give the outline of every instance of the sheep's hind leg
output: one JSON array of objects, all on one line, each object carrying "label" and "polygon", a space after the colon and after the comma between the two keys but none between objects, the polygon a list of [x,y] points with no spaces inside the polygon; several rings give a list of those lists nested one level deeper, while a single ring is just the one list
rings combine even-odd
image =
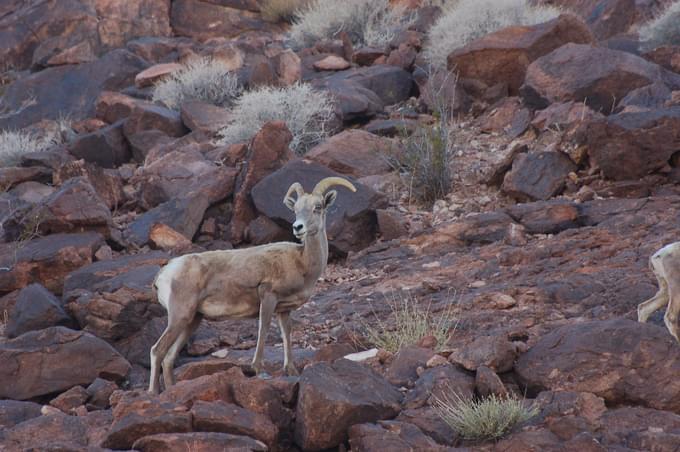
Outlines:
[{"label": "sheep's hind leg", "polygon": [[276,297],[270,292],[259,293],[260,297],[260,303],[257,344],[255,354],[252,363],[253,369],[258,377],[266,379],[272,377],[267,373],[265,372],[262,366],[262,362],[265,344],[271,321],[277,302]]},{"label": "sheep's hind leg", "polygon": [[295,376],[299,374],[294,364],[292,353],[292,346],[290,337],[291,331],[291,325],[290,312],[282,312],[278,314],[278,321],[280,328],[284,346],[284,370],[288,376]]},{"label": "sheep's hind leg", "polygon": [[152,347],[150,352],[151,364],[151,370],[149,392],[155,394],[159,394],[159,382],[161,361],[164,359],[173,343],[174,343],[185,328],[186,323],[183,323],[175,320],[169,315],[168,325],[158,341]]},{"label": "sheep's hind leg", "polygon": [[664,317],[664,322],[669,332],[680,342],[680,332],[678,326],[678,318],[680,314],[680,282],[676,279],[669,279],[669,295],[670,301]]},{"label": "sheep's hind leg", "polygon": [[651,298],[643,302],[638,305],[638,322],[646,322],[651,314],[665,306],[669,302],[668,289],[665,280],[659,278],[659,283],[660,287],[657,293]]},{"label": "sheep's hind leg", "polygon": [[188,340],[198,327],[202,319],[202,315],[197,313],[194,318],[185,329],[181,332],[179,336],[172,345],[162,361],[162,371],[165,388],[166,389],[175,384],[175,380],[173,370],[175,361],[181,350]]}]

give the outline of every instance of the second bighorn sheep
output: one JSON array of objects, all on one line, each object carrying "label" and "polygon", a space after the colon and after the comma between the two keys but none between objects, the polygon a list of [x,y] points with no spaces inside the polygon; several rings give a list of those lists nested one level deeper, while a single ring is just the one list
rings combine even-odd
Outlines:
[{"label": "second bighorn sheep", "polygon": [[257,345],[252,365],[256,373],[262,375],[262,362],[265,341],[273,313],[277,314],[284,345],[284,368],[287,374],[297,374],[292,357],[290,312],[305,304],[312,294],[316,282],[326,268],[328,256],[328,244],[326,232],[326,212],[335,200],[338,192],[328,189],[333,186],[343,186],[355,193],[356,189],[348,180],[336,177],[322,179],[309,194],[305,193],[301,184],[296,182],[290,186],[283,201],[288,208],[294,211],[296,217],[293,227],[294,234],[302,243],[283,242],[236,250],[211,251],[186,255],[172,259],[159,271],[154,283],[159,302],[168,311],[168,326],[150,351],[151,371],[149,392],[159,393],[160,363],[166,388],[174,384],[173,365],[179,352],[204,317],[210,319],[226,319],[259,318]]},{"label": "second bighorn sheep", "polygon": [[649,264],[659,283],[659,290],[653,297],[638,305],[638,322],[646,322],[650,315],[657,310],[668,305],[664,318],[665,325],[670,333],[680,342],[680,337],[678,325],[678,317],[680,313],[680,242],[676,242],[663,247],[651,256]]}]

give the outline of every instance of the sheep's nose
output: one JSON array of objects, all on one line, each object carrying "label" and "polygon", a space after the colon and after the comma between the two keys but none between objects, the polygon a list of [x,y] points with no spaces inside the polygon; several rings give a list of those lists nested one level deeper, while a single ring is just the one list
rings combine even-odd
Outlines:
[{"label": "sheep's nose", "polygon": [[293,224],[293,228],[295,232],[301,232],[303,229],[305,224],[296,222]]}]

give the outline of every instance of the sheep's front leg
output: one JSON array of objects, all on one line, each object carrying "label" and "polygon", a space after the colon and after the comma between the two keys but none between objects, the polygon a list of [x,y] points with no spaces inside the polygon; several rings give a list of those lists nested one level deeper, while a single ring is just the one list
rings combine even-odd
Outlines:
[{"label": "sheep's front leg", "polygon": [[288,376],[294,376],[299,374],[294,364],[292,353],[292,345],[290,336],[291,332],[291,321],[289,312],[282,312],[278,314],[278,319],[284,346],[284,370]]},{"label": "sheep's front leg", "polygon": [[270,378],[270,375],[265,372],[262,367],[262,362],[265,344],[271,321],[277,302],[277,298],[270,292],[260,291],[260,304],[258,328],[258,336],[255,354],[252,362],[252,366],[256,374],[262,378]]}]

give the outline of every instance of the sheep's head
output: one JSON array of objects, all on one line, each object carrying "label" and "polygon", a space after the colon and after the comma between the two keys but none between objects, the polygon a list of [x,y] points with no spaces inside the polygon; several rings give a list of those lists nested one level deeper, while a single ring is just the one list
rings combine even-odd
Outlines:
[{"label": "sheep's head", "polygon": [[[319,182],[311,193],[305,193],[303,188],[300,183],[293,183],[288,190],[284,199],[284,204],[291,210],[295,212],[296,218],[293,224],[293,232],[297,239],[301,239],[307,234],[313,235],[319,232],[324,226],[327,209],[334,203],[338,193],[334,190],[326,191],[333,186],[344,186],[353,192],[357,192],[355,186],[345,179],[337,177],[328,177]],[[295,193],[296,198],[292,197]]]}]

